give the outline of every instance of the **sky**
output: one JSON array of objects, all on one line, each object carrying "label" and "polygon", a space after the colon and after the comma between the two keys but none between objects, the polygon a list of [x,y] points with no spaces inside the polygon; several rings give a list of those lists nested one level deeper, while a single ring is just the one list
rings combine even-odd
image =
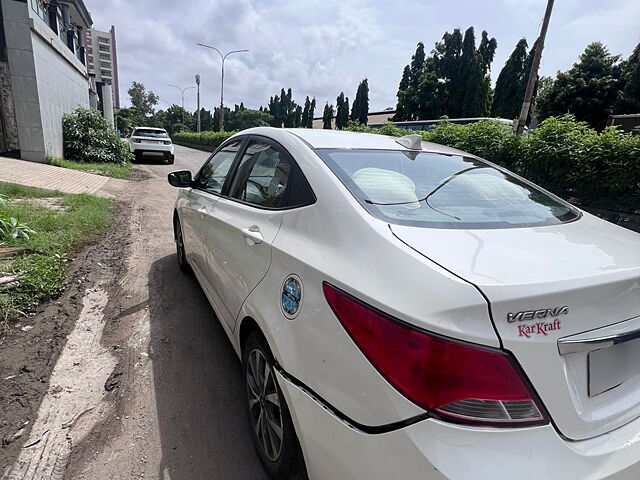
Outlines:
[{"label": "sky", "polygon": [[[129,106],[127,91],[132,81],[140,82],[160,96],[158,108],[165,109],[171,104],[181,104],[180,90],[166,85],[195,86],[195,74],[201,75],[201,105],[210,110],[220,102],[221,60],[216,52],[196,45],[203,42],[224,51],[250,49],[247,53],[231,54],[225,62],[224,106],[242,103],[251,109],[267,105],[270,96],[290,87],[297,102],[303,105],[305,96],[316,97],[318,107],[315,113],[318,117],[326,100],[333,104],[342,90],[352,101],[359,82],[366,76],[369,82],[370,112],[395,106],[397,88],[404,66],[409,63],[418,42],[422,41],[428,53],[447,30],[475,26],[477,42],[483,29],[498,41],[498,46],[491,73],[493,83],[518,40],[525,37],[531,46],[539,31],[547,0],[153,0],[85,0],[96,29],[107,30],[115,24],[122,105]],[[614,55],[627,57],[640,40],[640,0],[556,0],[545,45],[540,72],[544,76],[569,69],[589,42],[602,41]],[[195,89],[185,91],[185,108],[193,112],[196,107]]]}]

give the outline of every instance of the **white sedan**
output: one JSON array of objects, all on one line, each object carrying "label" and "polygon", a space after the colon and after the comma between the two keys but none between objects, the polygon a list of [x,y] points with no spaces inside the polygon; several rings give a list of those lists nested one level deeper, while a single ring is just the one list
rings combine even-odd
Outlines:
[{"label": "white sedan", "polygon": [[465,152],[421,141],[414,135],[400,138],[327,130],[255,128],[234,135],[212,155],[193,179],[189,170],[170,173],[169,182],[180,189],[173,218],[179,265],[194,272],[244,366],[247,410],[255,445],[264,466],[274,479],[409,479],[561,479],[640,478],[640,235],[589,215],[512,173]]}]

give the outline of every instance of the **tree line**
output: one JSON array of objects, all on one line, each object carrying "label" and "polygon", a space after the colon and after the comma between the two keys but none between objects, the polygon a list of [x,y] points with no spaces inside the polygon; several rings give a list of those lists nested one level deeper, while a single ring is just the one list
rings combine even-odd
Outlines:
[{"label": "tree line", "polygon": [[[450,118],[491,116],[514,119],[519,115],[536,47],[535,42],[530,50],[525,38],[519,40],[497,78],[495,89],[491,89],[490,70],[498,42],[483,31],[477,49],[474,28],[470,27],[463,33],[458,29],[445,33],[427,57],[423,43],[419,43],[410,63],[404,68],[397,92],[397,105],[394,121],[406,121],[438,118],[445,116]],[[557,73],[555,78],[543,77],[538,80],[534,92],[534,111],[538,119],[569,114],[597,129],[603,129],[610,114],[640,113],[640,44],[638,44],[629,58],[623,61],[619,55],[612,55],[601,42],[589,44],[570,70]]]}]

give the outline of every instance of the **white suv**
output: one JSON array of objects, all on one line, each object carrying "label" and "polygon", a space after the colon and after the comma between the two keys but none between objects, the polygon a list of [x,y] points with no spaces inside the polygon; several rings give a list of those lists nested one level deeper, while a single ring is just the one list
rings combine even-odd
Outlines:
[{"label": "white suv", "polygon": [[129,139],[129,146],[130,150],[135,156],[136,161],[140,159],[144,153],[162,153],[168,164],[174,164],[174,147],[170,138],[166,130],[161,128],[145,127],[135,127]]}]

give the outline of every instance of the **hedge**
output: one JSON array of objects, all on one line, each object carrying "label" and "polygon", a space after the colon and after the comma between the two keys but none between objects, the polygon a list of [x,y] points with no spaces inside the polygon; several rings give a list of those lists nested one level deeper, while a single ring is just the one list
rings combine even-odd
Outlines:
[{"label": "hedge", "polygon": [[[549,117],[526,136],[516,136],[509,127],[492,121],[484,121],[466,125],[455,124],[444,121],[431,130],[418,133],[427,141],[454,147],[491,161],[519,174],[548,190],[572,202],[583,206],[634,213],[640,213],[640,136],[623,133],[615,127],[609,127],[599,133],[583,122],[577,122],[571,115],[559,117]],[[399,136],[409,133],[391,124],[375,129],[350,124],[348,130]]]},{"label": "hedge", "polygon": [[173,142],[179,145],[183,145],[188,147],[197,148],[209,151],[213,151],[226,140],[238,132],[221,132],[205,131],[200,133],[186,132],[175,133],[172,137]]}]

